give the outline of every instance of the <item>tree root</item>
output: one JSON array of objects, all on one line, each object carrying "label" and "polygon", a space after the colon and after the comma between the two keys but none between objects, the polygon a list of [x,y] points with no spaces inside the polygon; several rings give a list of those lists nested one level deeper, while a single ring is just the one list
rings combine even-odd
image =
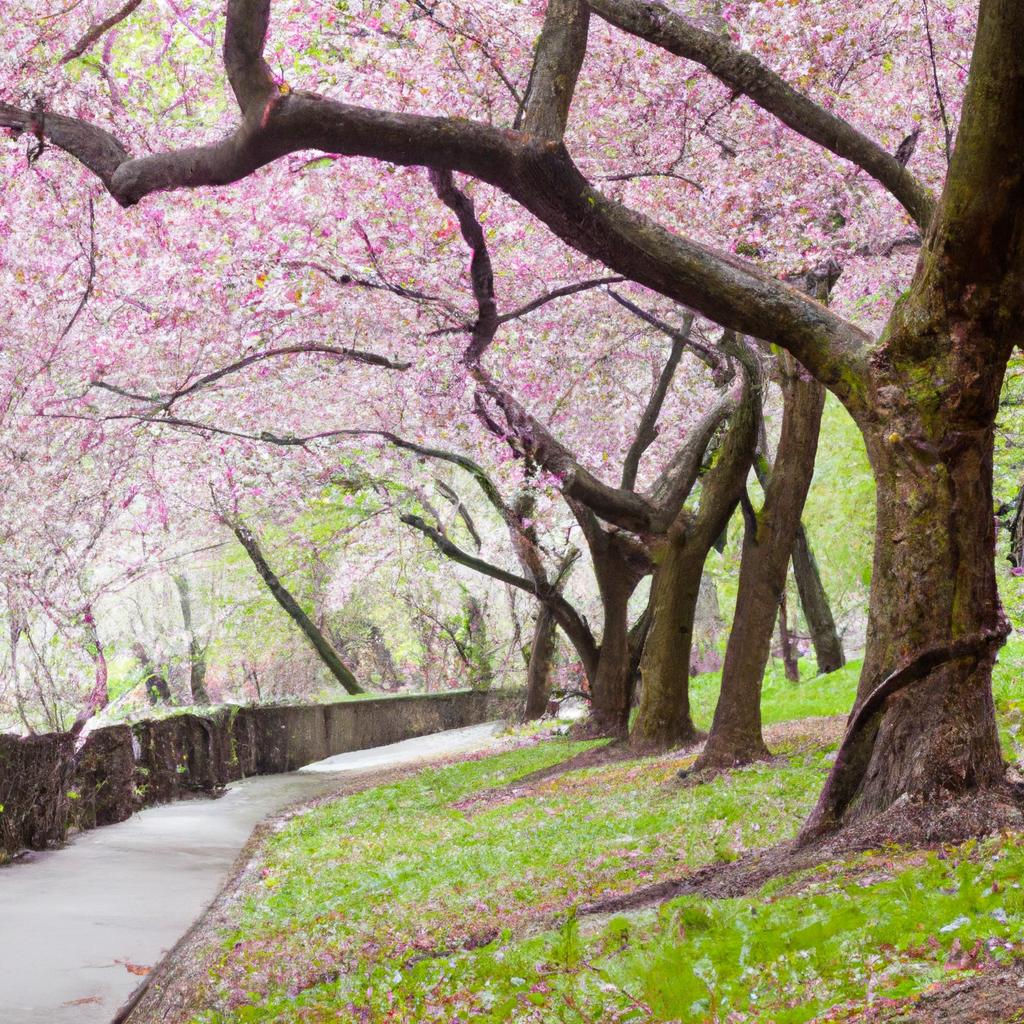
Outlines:
[{"label": "tree root", "polygon": [[1024,800],[1017,786],[1010,783],[943,803],[915,804],[908,800],[898,802],[883,814],[850,825],[836,833],[803,846],[795,839],[765,850],[752,852],[731,863],[709,865],[688,875],[656,883],[625,894],[599,900],[582,908],[582,914],[603,914],[642,909],[685,894],[708,898],[732,898],[751,894],[776,877],[797,873],[853,854],[896,844],[908,850],[936,848],[1006,831],[1024,831]]}]

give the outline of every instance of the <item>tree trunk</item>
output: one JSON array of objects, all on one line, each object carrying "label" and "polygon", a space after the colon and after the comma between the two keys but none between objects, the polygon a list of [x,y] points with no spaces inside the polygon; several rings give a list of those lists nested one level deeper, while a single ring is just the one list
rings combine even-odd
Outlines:
[{"label": "tree trunk", "polygon": [[640,750],[666,749],[692,742],[700,736],[691,718],[688,689],[694,620],[703,569],[709,551],[725,529],[743,491],[756,449],[760,416],[760,372],[748,353],[742,352],[743,364],[742,393],[712,469],[703,477],[700,504],[696,517],[682,512],[660,545],[654,559],[656,566],[651,595],[651,622],[641,663],[642,691],[640,707],[631,735],[631,744]]},{"label": "tree trunk", "polygon": [[792,560],[801,606],[809,628],[819,673],[830,673],[845,665],[846,659],[825,589],[822,583],[818,566],[802,522],[798,528],[794,542]]},{"label": "tree trunk", "polygon": [[736,608],[725,657],[721,691],[708,741],[693,770],[729,767],[769,756],[762,734],[760,704],[762,682],[785,584],[792,547],[813,472],[819,427],[824,403],[824,388],[806,374],[789,355],[780,356],[784,409],[779,446],[774,467],[765,486],[764,505],[757,514],[744,498],[745,527]]},{"label": "tree trunk", "polygon": [[695,614],[703,569],[709,547],[696,542],[687,543],[687,536],[667,541],[661,549],[651,588],[651,621],[641,662],[642,690],[638,715],[631,736],[631,744],[638,749],[666,749],[695,742],[702,735],[692,721],[689,698],[689,664]]},{"label": "tree trunk", "polygon": [[349,694],[357,694],[365,692],[327,639],[284,586],[268,564],[255,537],[243,522],[231,522],[230,526],[274,598],[304,633],[318,655],[331,673]]},{"label": "tree trunk", "polygon": [[991,667],[1008,628],[999,603],[995,577],[992,484],[993,424],[1001,365],[978,372],[989,379],[991,407],[980,410],[986,422],[967,427],[936,416],[931,422],[937,436],[929,437],[924,425],[910,416],[889,419],[883,428],[864,432],[877,481],[877,525],[866,655],[855,708],[832,772],[803,834],[805,840],[845,822],[883,812],[903,797],[926,802],[998,784],[1004,773],[991,689]]},{"label": "tree trunk", "polygon": [[541,718],[546,711],[551,691],[551,680],[557,637],[557,628],[554,616],[548,607],[540,605],[534,629],[527,672],[527,694],[524,718],[528,722]]},{"label": "tree trunk", "polygon": [[601,592],[604,622],[597,666],[591,686],[591,711],[589,719],[575,732],[582,736],[607,736],[621,738],[627,735],[631,692],[630,678],[631,650],[629,639],[628,608],[629,599],[638,581],[625,565],[619,566],[617,557],[594,553],[594,564]]},{"label": "tree trunk", "polygon": [[799,652],[789,626],[788,605],[786,590],[786,584],[784,581],[780,601],[778,622],[780,645],[780,650],[784,667],[784,673],[786,680],[792,683],[799,683],[800,679],[799,670]]},{"label": "tree trunk", "polygon": [[177,590],[185,630],[189,640],[189,680],[193,705],[207,705],[211,702],[205,686],[206,666],[205,653],[193,626],[190,587],[187,577],[182,574],[176,574],[172,577]]}]

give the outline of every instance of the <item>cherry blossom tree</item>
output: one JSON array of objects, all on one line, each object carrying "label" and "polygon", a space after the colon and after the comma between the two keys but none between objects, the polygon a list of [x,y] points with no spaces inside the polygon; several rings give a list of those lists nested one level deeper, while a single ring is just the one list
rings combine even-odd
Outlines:
[{"label": "cherry blossom tree", "polygon": [[[152,72],[122,84],[105,58],[88,81],[65,78],[51,89],[59,33],[12,18],[16,58],[7,57],[0,124],[28,138],[34,168],[52,146],[73,157],[119,204],[186,218],[193,204],[153,193],[275,180],[260,169],[314,149],[336,164],[351,156],[466,175],[496,188],[580,254],[726,327],[782,347],[844,403],[864,435],[878,485],[878,514],[867,653],[857,706],[807,835],[886,810],[905,797],[940,803],[951,794],[998,789],[1003,773],[990,690],[991,664],[1007,630],[995,587],[991,490],[992,436],[1001,380],[1022,313],[1024,88],[1016,42],[1024,31],[1024,9],[1010,0],[982,0],[972,49],[970,6],[956,7],[940,27],[957,53],[972,50],[966,82],[958,82],[955,61],[929,68],[928,50],[913,47],[909,8],[837,5],[812,31],[798,5],[725,4],[721,24],[702,25],[650,0],[549,0],[530,60],[531,13],[511,4],[489,7],[476,26],[456,8],[457,31],[473,61],[435,63],[446,29],[431,8],[370,9],[341,20],[327,8],[279,6],[270,45],[271,0],[227,0],[222,63],[239,111],[230,134],[208,143],[209,120],[230,123],[206,63],[180,97],[185,112],[162,127],[157,112],[171,75]],[[827,248],[841,249],[847,272],[858,258],[857,235],[868,256],[921,247],[900,301],[855,312],[841,298],[829,309],[775,276]],[[668,102],[625,139],[648,157],[639,174],[602,154],[620,149],[621,116],[675,75],[693,76],[705,102],[717,94],[720,110],[691,131],[695,108],[686,110],[684,147],[669,126],[685,101]],[[674,152],[691,161],[720,153],[732,172],[692,188]],[[208,54],[216,26],[211,12],[193,10],[186,27]],[[910,146],[893,155],[914,114],[929,121],[910,171]],[[89,189],[84,173],[60,162],[65,188]],[[352,38],[362,41],[347,64],[331,52]],[[475,88],[474,75],[501,80],[503,91]],[[272,69],[284,62],[297,68],[293,83]],[[885,20],[887,28],[880,53],[871,33]],[[811,190],[806,169],[828,168]],[[215,114],[200,125],[194,112],[202,103]],[[834,247],[829,239],[851,222],[856,226]],[[137,133],[128,110],[146,111]]]}]

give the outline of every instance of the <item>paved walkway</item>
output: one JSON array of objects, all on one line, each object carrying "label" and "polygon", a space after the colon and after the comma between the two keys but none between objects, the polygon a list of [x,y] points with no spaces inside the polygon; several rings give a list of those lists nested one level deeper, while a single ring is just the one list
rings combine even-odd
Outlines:
[{"label": "paved walkway", "polygon": [[5,1024],[107,1024],[150,967],[172,946],[214,898],[255,825],[291,803],[332,791],[342,774],[410,764],[492,746],[498,725],[486,724],[337,756],[286,775],[255,777],[229,786],[224,796],[215,800],[192,800],[146,809],[125,822],[80,834],[67,848],[29,856],[0,871],[0,1023]]}]

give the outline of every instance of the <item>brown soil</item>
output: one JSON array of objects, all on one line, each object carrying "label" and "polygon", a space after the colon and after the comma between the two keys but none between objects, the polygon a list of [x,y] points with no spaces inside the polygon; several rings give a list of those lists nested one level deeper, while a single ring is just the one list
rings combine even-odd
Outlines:
[{"label": "brown soil", "polygon": [[876,1007],[857,1009],[847,1016],[832,1014],[820,1019],[824,1021],[856,1021],[862,1024],[1022,1024],[1024,1020],[1024,960],[1018,960],[1009,965],[982,965],[975,976],[936,984],[927,992],[915,998],[896,1002],[884,1001]]}]

